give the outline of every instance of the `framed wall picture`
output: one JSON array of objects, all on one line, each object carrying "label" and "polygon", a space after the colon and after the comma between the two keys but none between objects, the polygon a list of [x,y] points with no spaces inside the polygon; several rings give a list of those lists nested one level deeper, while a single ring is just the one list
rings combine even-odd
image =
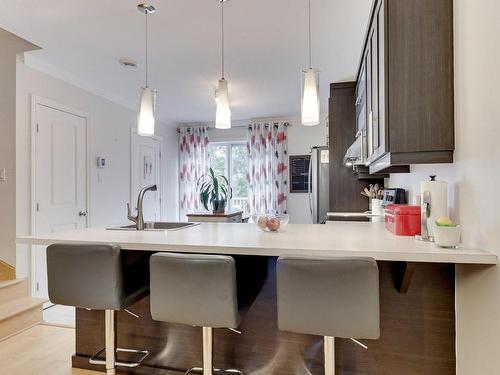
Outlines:
[{"label": "framed wall picture", "polygon": [[311,157],[310,155],[293,155],[289,157],[290,189],[290,193],[308,193],[309,189],[309,172]]}]

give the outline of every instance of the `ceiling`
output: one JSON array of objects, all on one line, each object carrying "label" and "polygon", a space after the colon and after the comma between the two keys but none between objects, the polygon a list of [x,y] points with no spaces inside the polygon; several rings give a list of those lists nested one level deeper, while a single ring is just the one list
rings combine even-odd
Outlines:
[{"label": "ceiling", "polygon": [[[26,58],[32,65],[89,90],[114,100],[131,108],[137,105],[140,86],[144,84],[144,16],[136,11],[137,0],[68,0],[2,0],[1,27],[41,47],[40,51],[31,52]],[[226,75],[229,85],[233,120],[298,115],[300,111],[300,70],[308,66],[307,45],[307,0],[231,0],[225,4],[226,36]],[[158,117],[162,122],[173,123],[213,121],[215,114],[214,90],[220,77],[220,6],[216,0],[151,0],[158,10],[149,20],[150,29],[150,84],[158,90]],[[313,66],[320,69],[322,110],[326,112],[329,82],[353,79],[358,64],[372,0],[312,0]],[[122,68],[117,61],[125,57],[137,60],[140,66],[135,70]]]}]

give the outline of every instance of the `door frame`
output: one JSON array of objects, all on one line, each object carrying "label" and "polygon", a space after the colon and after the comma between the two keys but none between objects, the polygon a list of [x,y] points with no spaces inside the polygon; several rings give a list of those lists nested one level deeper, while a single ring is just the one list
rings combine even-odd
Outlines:
[{"label": "door frame", "polygon": [[[31,94],[31,133],[30,137],[31,149],[30,182],[31,188],[30,205],[31,235],[36,235],[37,228],[36,211],[37,198],[36,194],[37,188],[36,174],[37,162],[36,163],[37,144],[36,139],[38,118],[37,117],[37,106],[40,105],[85,119],[86,124],[85,157],[86,199],[88,215],[87,214],[85,226],[88,227],[91,225],[91,189],[90,150],[91,128],[91,119],[88,113],[75,108],[38,95]],[[36,291],[36,263],[34,245],[30,245],[30,294],[33,295]]]},{"label": "door frame", "polygon": [[[160,210],[160,219],[163,220],[164,214],[163,204],[164,204],[163,190],[162,188],[164,183],[163,178],[164,174],[162,173],[163,165],[163,157],[162,153],[163,145],[163,137],[158,135],[151,136],[145,136],[148,138],[152,138],[156,140],[159,144],[159,162],[156,168],[157,168],[158,181],[157,185],[159,185]],[[135,136],[139,136],[136,127],[131,127],[130,130],[130,204],[132,208],[134,203],[138,196],[133,197],[134,185],[134,164],[133,160],[134,152],[134,142],[133,140]]]}]

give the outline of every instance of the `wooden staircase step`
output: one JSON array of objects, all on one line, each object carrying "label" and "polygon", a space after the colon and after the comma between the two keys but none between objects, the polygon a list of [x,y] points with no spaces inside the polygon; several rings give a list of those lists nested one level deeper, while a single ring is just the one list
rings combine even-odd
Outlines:
[{"label": "wooden staircase step", "polygon": [[19,279],[4,281],[0,281],[0,304],[2,304],[13,300],[17,298],[24,297],[28,296],[28,283],[26,278]]},{"label": "wooden staircase step", "polygon": [[39,323],[42,321],[42,307],[46,300],[47,299],[28,297],[20,297],[8,302],[0,304],[0,341],[14,334]]},{"label": "wooden staircase step", "polygon": [[0,261],[0,280],[11,280],[15,279],[15,268],[12,266],[1,260]]}]

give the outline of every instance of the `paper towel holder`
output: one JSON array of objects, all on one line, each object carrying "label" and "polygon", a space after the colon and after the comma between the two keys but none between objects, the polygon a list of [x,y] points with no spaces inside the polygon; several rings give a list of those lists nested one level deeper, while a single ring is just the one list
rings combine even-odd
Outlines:
[{"label": "paper towel holder", "polygon": [[423,191],[423,199],[421,209],[421,235],[414,236],[418,241],[434,242],[434,238],[429,235],[428,224],[428,220],[430,216],[432,204],[431,199],[431,195],[429,191]]},{"label": "paper towel holder", "polygon": [[[421,217],[421,235],[414,236],[416,240],[430,242],[434,242],[434,237],[429,235],[429,224],[428,220],[431,214],[432,204],[431,195],[429,191],[424,191],[422,196]],[[436,181],[436,175],[429,175],[431,181]]]}]

